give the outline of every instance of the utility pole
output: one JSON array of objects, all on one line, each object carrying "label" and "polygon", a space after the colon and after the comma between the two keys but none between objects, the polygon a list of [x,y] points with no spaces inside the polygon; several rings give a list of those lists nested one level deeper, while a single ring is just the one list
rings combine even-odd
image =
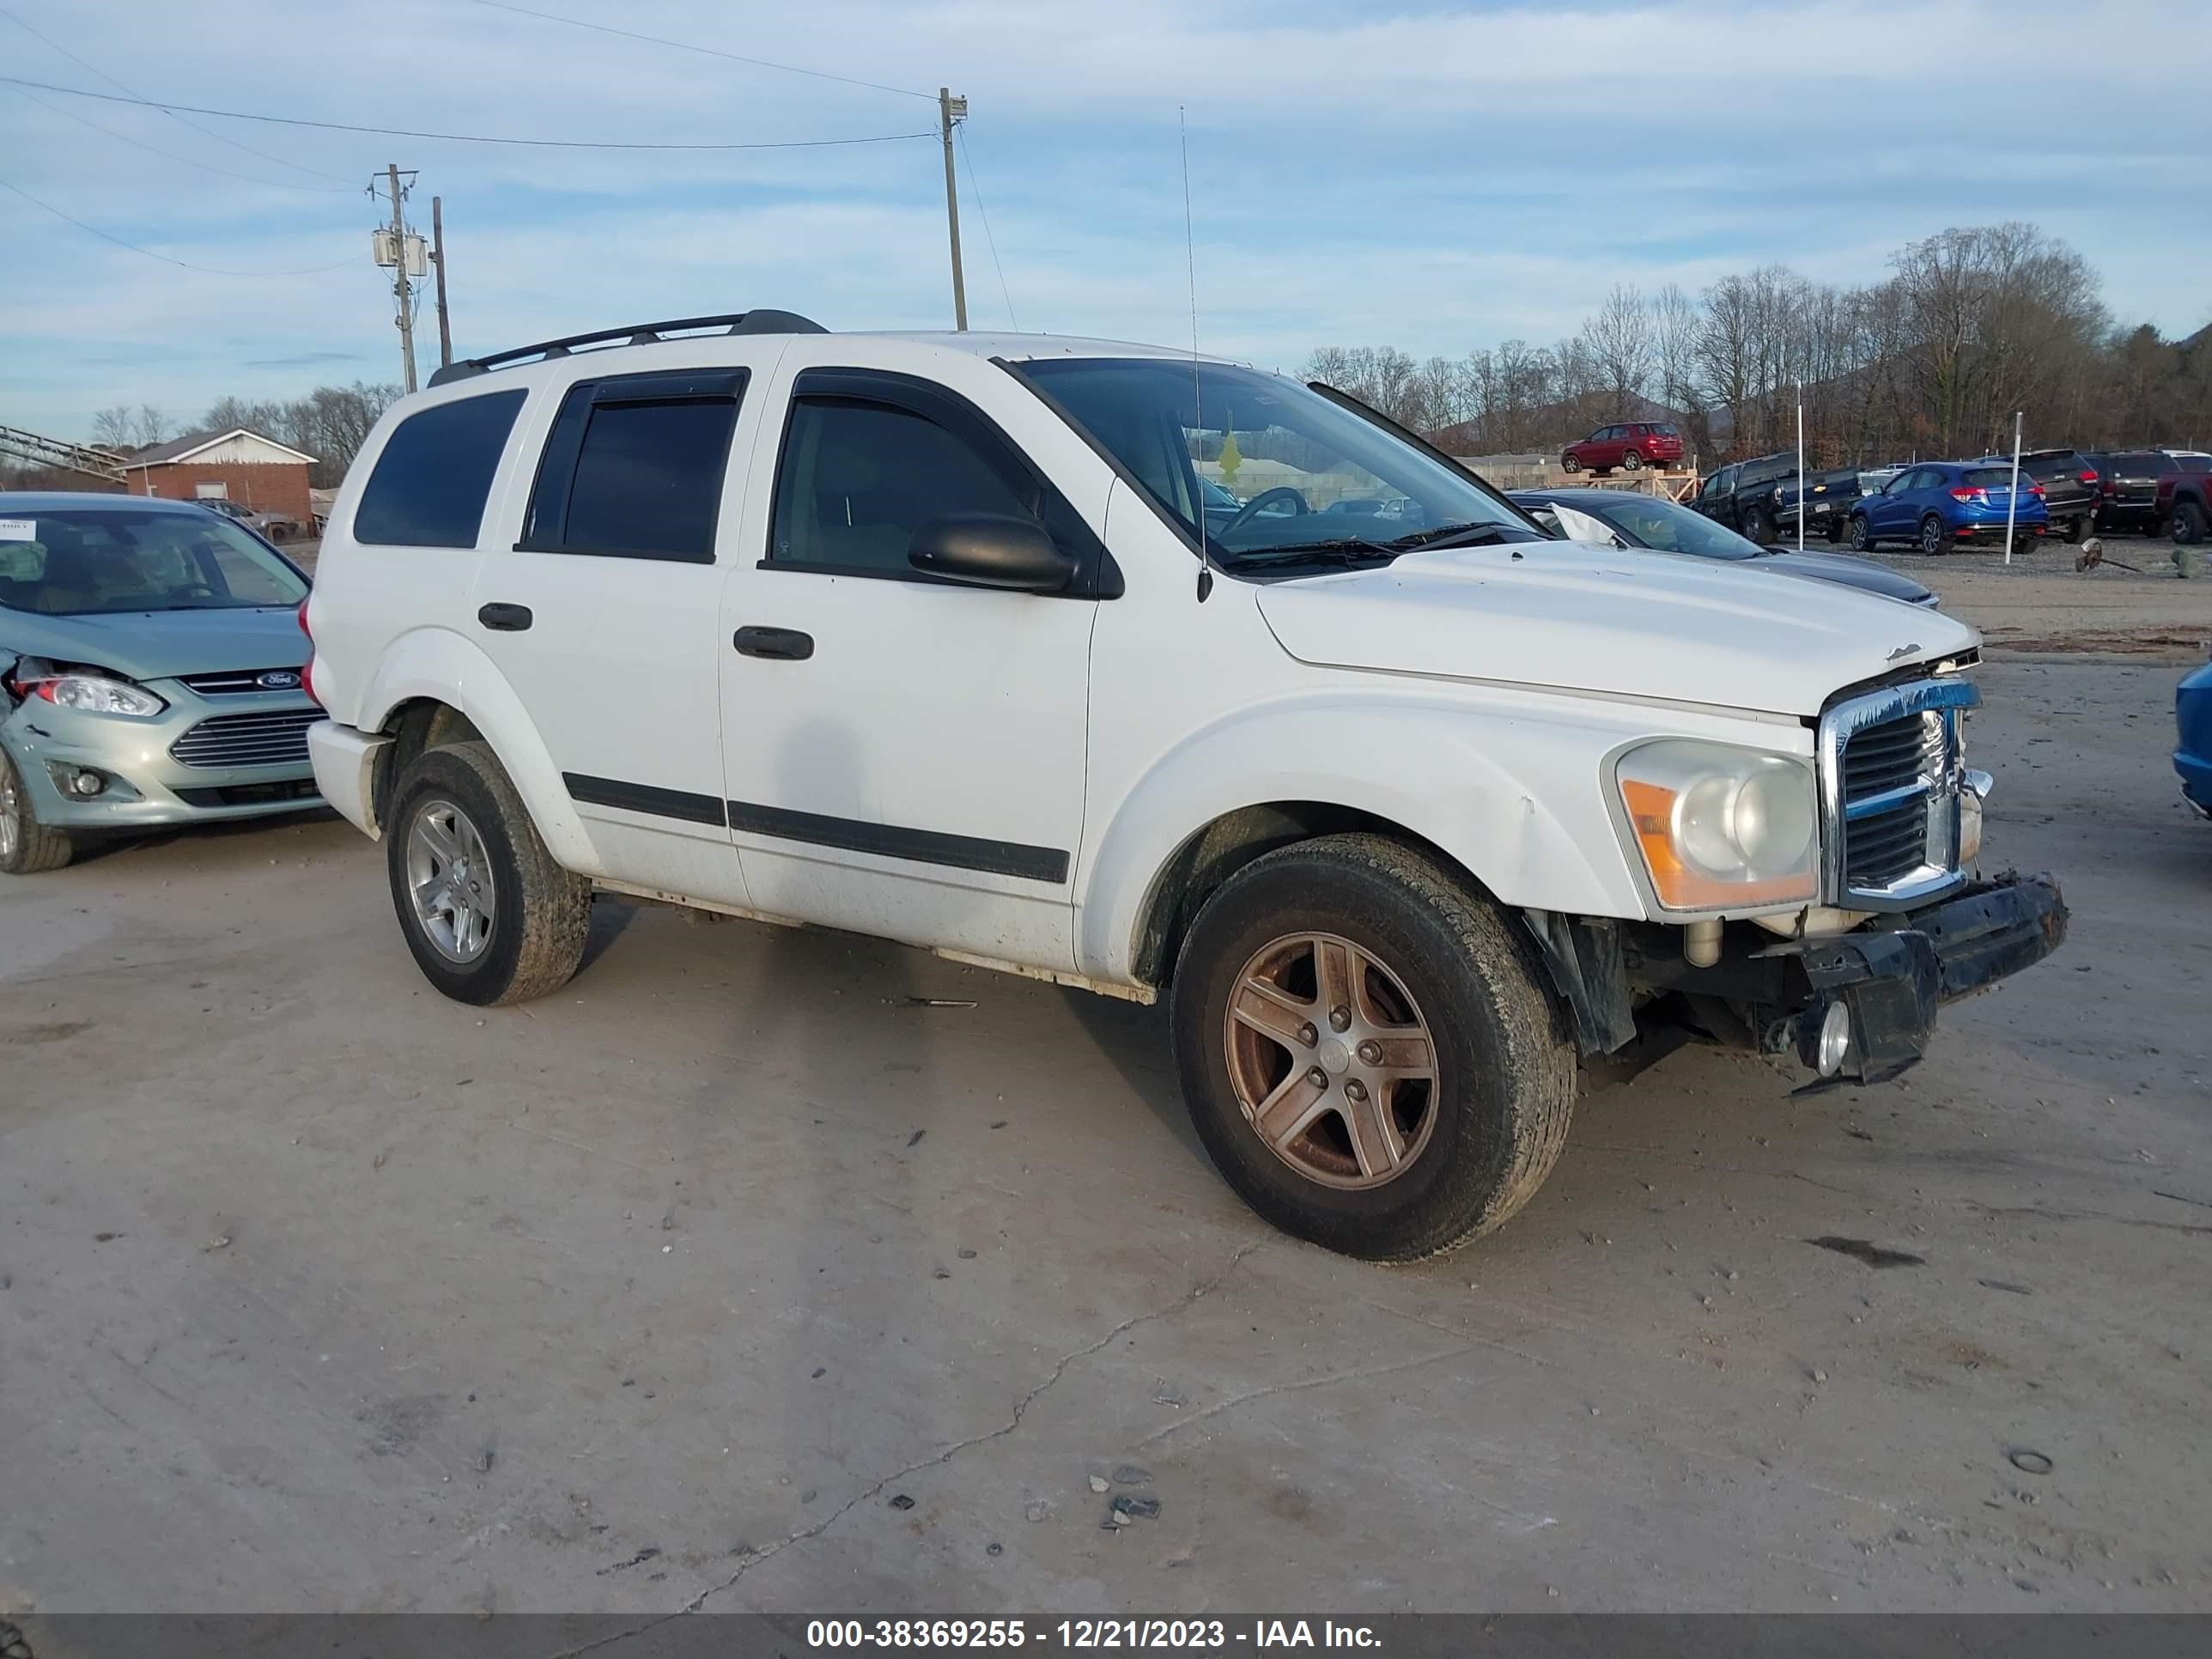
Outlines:
[{"label": "utility pole", "polygon": [[435,264],[436,307],[439,327],[441,368],[449,367],[453,362],[447,291],[447,264],[442,234],[441,198],[434,195],[432,199],[433,244],[432,257]]},{"label": "utility pole", "polygon": [[939,88],[940,129],[944,160],[956,328],[963,332],[968,327],[956,189],[953,131],[956,121],[966,118],[969,104],[965,97],[954,97],[946,88]]},{"label": "utility pole", "polygon": [[406,253],[406,237],[402,217],[402,189],[397,164],[390,164],[386,169],[392,212],[391,233],[396,257],[394,288],[402,353],[404,391],[411,395],[417,388],[412,327],[412,299]]}]

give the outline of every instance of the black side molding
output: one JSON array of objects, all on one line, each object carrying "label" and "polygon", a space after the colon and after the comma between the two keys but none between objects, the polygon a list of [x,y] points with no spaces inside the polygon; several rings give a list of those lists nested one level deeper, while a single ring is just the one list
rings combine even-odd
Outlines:
[{"label": "black side molding", "polygon": [[753,834],[954,868],[971,870],[1056,884],[1067,883],[1072,856],[1066,850],[866,822],[754,804],[719,800],[710,796],[616,780],[563,772],[563,782],[573,800],[690,823],[720,824]]},{"label": "black side molding", "polygon": [[688,822],[720,825],[726,822],[722,804],[716,797],[619,781],[564,772],[562,777],[570,796],[577,801]]},{"label": "black side molding", "polygon": [[731,800],[726,804],[729,823],[732,830],[889,857],[1063,884],[1068,880],[1070,854],[1064,850],[866,822]]}]

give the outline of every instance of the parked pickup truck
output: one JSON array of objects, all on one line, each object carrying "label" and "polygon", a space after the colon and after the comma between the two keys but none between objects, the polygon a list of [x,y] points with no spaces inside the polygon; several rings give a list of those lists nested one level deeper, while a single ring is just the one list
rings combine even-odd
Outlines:
[{"label": "parked pickup truck", "polygon": [[[1201,1141],[1231,1185],[1273,1224],[1334,1249],[1383,1260],[1425,1256],[1501,1224],[1534,1193],[1564,1146],[1581,1060],[1624,1072],[1687,1032],[1796,1061],[1814,1076],[1879,1083],[1920,1058],[1944,1003],[2036,962],[2060,944],[2067,911],[2049,878],[1975,875],[1988,781],[1963,753],[1978,635],[1944,615],[1838,588],[1820,595],[1728,565],[1553,542],[1497,492],[1340,394],[1181,352],[1044,336],[832,334],[787,313],[610,329],[452,366],[381,417],[337,498],[309,605],[315,773],[333,807],[383,844],[400,933],[434,988],[478,1006],[546,995],[577,973],[595,891],[884,936],[971,963],[1167,1007],[1180,1083]],[[1244,454],[1294,440],[1301,470],[1210,523],[1191,448],[1225,441],[1231,416]],[[1005,1079],[1027,1110],[1063,1109],[1046,1066]],[[1402,503],[1388,522],[1315,510],[1352,496]]]},{"label": "parked pickup truck", "polygon": [[[1803,482],[1803,498],[1808,513],[1804,530],[1808,540],[1819,537],[1834,544],[1843,541],[1847,534],[1851,507],[1862,494],[1862,474],[1855,467],[1807,472]],[[1794,469],[1774,487],[1774,520],[1777,533],[1785,541],[1796,539],[1799,514],[1799,479]]]},{"label": "parked pickup truck", "polygon": [[1688,505],[1763,546],[1775,540],[1784,484],[1792,498],[1795,495],[1796,459],[1793,452],[1732,463],[1705,477]]}]

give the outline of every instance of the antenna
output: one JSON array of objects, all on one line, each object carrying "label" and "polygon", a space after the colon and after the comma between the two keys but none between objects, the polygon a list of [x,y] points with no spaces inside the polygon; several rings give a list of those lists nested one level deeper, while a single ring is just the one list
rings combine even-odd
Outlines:
[{"label": "antenna", "polygon": [[[1202,434],[1203,426],[1198,320],[1195,290],[1194,255],[1185,108],[1178,105],[1178,126],[1186,223],[1187,272],[1191,320],[1194,434]],[[1197,589],[1197,599],[1202,604],[1211,593],[1213,580],[1204,499],[1198,488],[1202,481],[1197,469],[1198,436],[1194,436],[1192,461],[1194,496],[1193,503],[1202,565]]]}]

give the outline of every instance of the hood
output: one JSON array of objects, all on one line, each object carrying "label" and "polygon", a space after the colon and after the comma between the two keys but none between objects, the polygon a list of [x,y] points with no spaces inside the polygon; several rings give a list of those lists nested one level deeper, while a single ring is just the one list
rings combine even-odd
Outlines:
[{"label": "hood", "polygon": [[1744,562],[1746,568],[1810,578],[1842,584],[1869,592],[1914,604],[1923,604],[1933,597],[1930,590],[1917,580],[1873,561],[1848,554],[1810,550],[1785,550],[1768,552],[1758,559]]},{"label": "hood", "polygon": [[1269,584],[1260,587],[1256,604],[1280,644],[1296,659],[1318,665],[1486,680],[1796,715],[1814,715],[1837,690],[1917,664],[1950,657],[1978,643],[1978,634],[1956,619],[1835,585],[1814,595],[1747,562],[1723,563],[1545,541],[1405,556],[1387,567]]},{"label": "hood", "polygon": [[12,612],[0,617],[0,637],[14,653],[97,665],[140,681],[227,671],[298,667],[306,661],[309,648],[291,607],[202,610],[52,617]]}]

